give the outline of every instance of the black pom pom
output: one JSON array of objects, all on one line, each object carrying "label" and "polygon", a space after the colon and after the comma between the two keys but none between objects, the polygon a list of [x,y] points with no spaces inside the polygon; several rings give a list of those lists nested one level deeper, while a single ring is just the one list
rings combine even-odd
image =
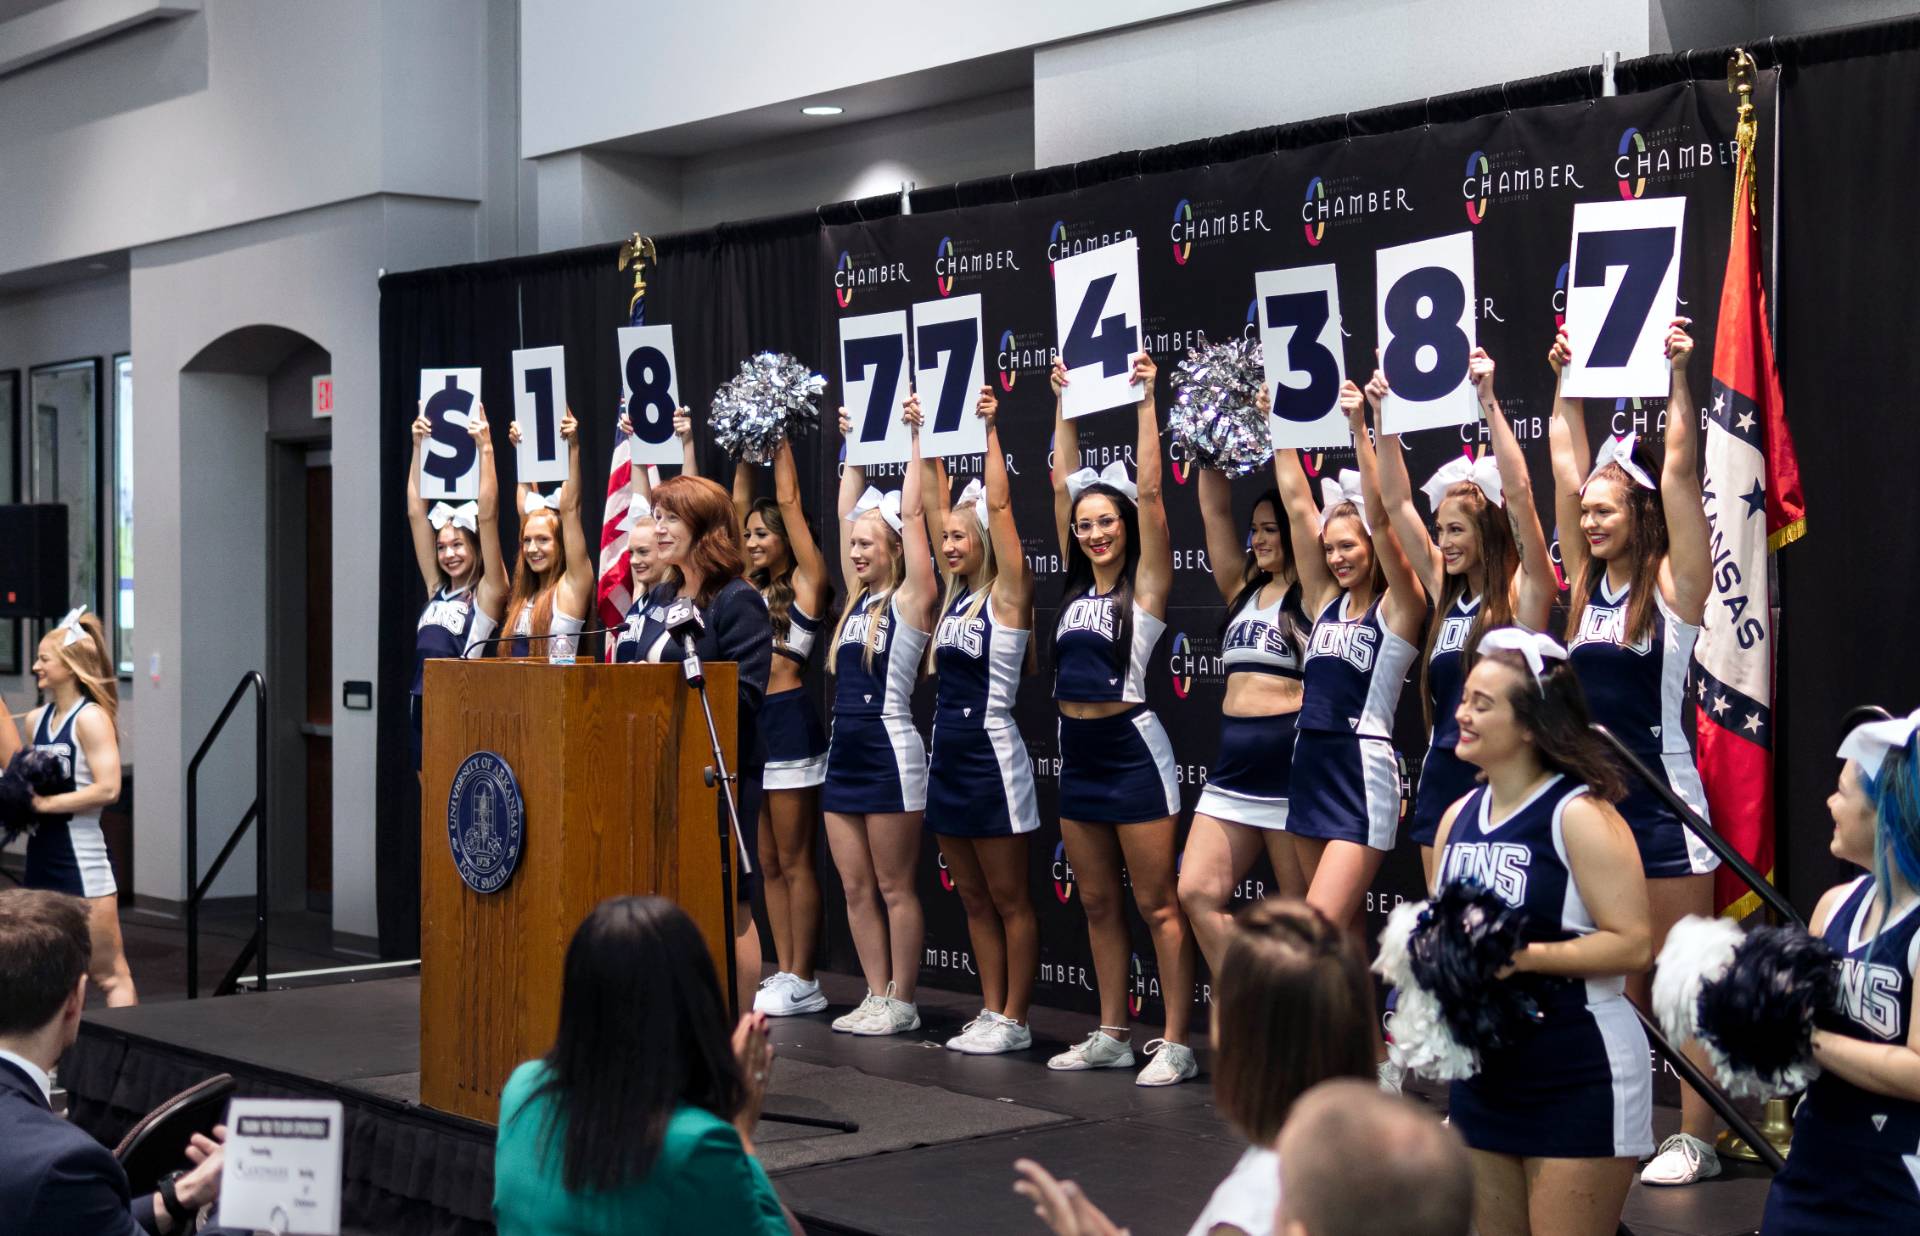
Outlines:
[{"label": "black pom pom", "polygon": [[34,795],[46,796],[62,792],[66,787],[66,779],[59,760],[52,752],[30,747],[17,751],[0,777],[0,829],[5,829],[9,842],[14,834],[31,831],[39,824],[53,818],[35,813],[31,807]]},{"label": "black pom pom", "polygon": [[1410,942],[1409,959],[1417,983],[1436,997],[1448,1028],[1461,1045],[1481,1053],[1509,1045],[1542,1017],[1527,984],[1496,978],[1512,960],[1521,943],[1524,916],[1476,881],[1457,881],[1444,886],[1430,904]]},{"label": "black pom pom", "polygon": [[1838,981],[1833,952],[1825,942],[1794,926],[1755,928],[1737,948],[1725,975],[1701,986],[1697,1007],[1700,1036],[1725,1057],[1730,1068],[1775,1085],[1793,1071],[1806,1071],[1811,1060],[1811,1036],[1816,1017],[1833,1005]]}]

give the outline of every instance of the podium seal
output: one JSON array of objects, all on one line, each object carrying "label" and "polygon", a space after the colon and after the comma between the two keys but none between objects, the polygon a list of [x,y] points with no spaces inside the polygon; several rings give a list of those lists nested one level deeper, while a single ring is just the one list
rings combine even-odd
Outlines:
[{"label": "podium seal", "polygon": [[448,841],[455,866],[464,882],[477,893],[492,894],[504,887],[516,869],[524,841],[524,803],[512,769],[501,756],[488,750],[471,754],[458,768],[453,778],[447,806]]}]

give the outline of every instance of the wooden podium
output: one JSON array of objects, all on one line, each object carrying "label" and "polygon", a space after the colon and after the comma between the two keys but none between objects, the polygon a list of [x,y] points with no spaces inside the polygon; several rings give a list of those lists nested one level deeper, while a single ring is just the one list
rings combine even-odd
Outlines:
[{"label": "wooden podium", "polygon": [[[484,1122],[497,1122],[499,1094],[514,1066],[551,1048],[558,1021],[565,950],[577,925],[600,900],[620,894],[659,894],[682,905],[703,932],[724,985],[727,940],[719,872],[721,847],[715,791],[703,779],[713,755],[698,695],[675,665],[550,665],[543,660],[433,660],[426,662],[421,840],[421,1101],[428,1106]],[[501,755],[514,773],[524,805],[524,839],[516,871],[499,891],[481,895],[458,872],[449,842],[448,797],[455,773],[471,754],[485,751]],[[705,662],[709,702],[730,770],[735,760],[737,665]]]}]

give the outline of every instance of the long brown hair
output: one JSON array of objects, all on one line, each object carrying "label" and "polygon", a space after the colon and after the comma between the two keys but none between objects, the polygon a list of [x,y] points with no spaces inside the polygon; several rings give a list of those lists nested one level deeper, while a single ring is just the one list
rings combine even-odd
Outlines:
[{"label": "long brown hair", "polygon": [[1544,767],[1585,784],[1595,797],[1616,803],[1628,792],[1624,778],[1608,746],[1591,730],[1591,714],[1575,670],[1567,660],[1548,660],[1544,676],[1537,681],[1521,653],[1502,650],[1487,652],[1481,659],[1514,668],[1518,673],[1507,695],[1517,723],[1531,738],[1534,749]]},{"label": "long brown hair", "polygon": [[[1484,632],[1513,625],[1512,582],[1519,563],[1518,551],[1505,510],[1489,500],[1478,485],[1466,480],[1451,485],[1434,511],[1436,524],[1447,501],[1459,502],[1476,533],[1482,586],[1481,601],[1462,649],[1462,676],[1469,669]],[[1429,728],[1434,724],[1429,669],[1433,649],[1449,614],[1471,584],[1472,570],[1451,576],[1443,572],[1443,589],[1427,631],[1420,661],[1422,706]]]},{"label": "long brown hair", "polygon": [[1317,909],[1300,900],[1271,898],[1251,904],[1236,914],[1214,991],[1216,1028],[1213,1088],[1216,1109],[1251,1143],[1271,1147],[1294,1101],[1314,1084],[1339,1076],[1374,1080],[1379,1039],[1372,984],[1359,939],[1335,926]]},{"label": "long brown hair", "polygon": [[[470,565],[462,591],[470,590],[477,584],[484,573],[485,563],[481,553],[481,544],[477,535],[468,529],[454,525],[449,525],[467,545]],[[434,533],[436,546],[435,566],[442,590],[451,590],[454,586],[454,581],[438,563],[437,546],[440,533],[437,529]]]},{"label": "long brown hair", "polygon": [[[772,629],[777,643],[790,643],[792,607],[796,596],[793,579],[797,566],[782,512],[777,501],[768,497],[760,497],[749,507],[748,519],[758,515],[770,533],[779,538],[786,552],[786,563],[778,570],[762,567],[752,569],[746,577],[760,591],[767,602]],[[830,583],[825,586],[825,595],[830,605],[832,590]],[[817,623],[825,614],[816,614],[809,616]]]},{"label": "long brown hair", "polygon": [[[1356,521],[1361,528],[1363,538],[1367,540],[1372,561],[1372,569],[1370,574],[1371,590],[1371,603],[1379,601],[1385,594],[1387,583],[1382,560],[1375,537],[1368,526],[1361,508],[1351,500],[1343,500],[1326,511],[1321,526],[1321,541],[1324,549],[1327,528],[1337,519],[1350,518]],[[1307,616],[1311,622],[1318,620],[1319,614],[1311,614]]]},{"label": "long brown hair", "polygon": [[84,636],[70,644],[64,642],[62,630],[57,628],[42,639],[56,637],[53,654],[75,675],[76,685],[82,696],[104,710],[111,721],[117,721],[117,676],[102,624],[94,614],[81,615],[79,624]]},{"label": "long brown hair", "polygon": [[[1667,555],[1669,546],[1663,503],[1659,491],[1640,484],[1615,462],[1600,471],[1587,485],[1599,480],[1611,481],[1621,495],[1630,528],[1624,553],[1630,563],[1630,589],[1624,642],[1633,645],[1648,635],[1654,618],[1660,565]],[[1589,552],[1571,587],[1567,631],[1569,645],[1578,638],[1581,621],[1595,583],[1606,572],[1606,563]],[[1636,462],[1651,475],[1657,474],[1642,451],[1636,450]]]},{"label": "long brown hair", "polygon": [[[529,637],[538,638],[549,633],[558,585],[566,573],[566,546],[558,512],[543,508],[525,516],[522,522],[522,547],[516,564],[502,628],[503,635],[513,638],[521,612],[530,605]],[[524,546],[527,525],[539,518],[551,519],[553,526],[554,556],[546,573],[535,572],[526,562]]]},{"label": "long brown hair", "polygon": [[[662,511],[672,514],[688,526],[691,538],[681,554],[701,576],[701,587],[694,599],[703,610],[719,590],[734,579],[743,578],[745,560],[744,541],[732,502],[726,490],[708,478],[682,475],[667,479],[653,490],[652,504],[657,516]],[[667,565],[668,578],[677,588],[683,585],[686,577],[678,565]]]}]

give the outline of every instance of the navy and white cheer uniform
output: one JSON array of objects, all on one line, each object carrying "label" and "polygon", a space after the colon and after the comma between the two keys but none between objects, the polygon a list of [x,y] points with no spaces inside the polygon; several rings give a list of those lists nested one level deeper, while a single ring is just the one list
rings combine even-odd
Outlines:
[{"label": "navy and white cheer uniform", "polygon": [[[1219,749],[1194,811],[1220,820],[1267,829],[1284,829],[1287,823],[1292,763],[1298,711],[1254,716],[1221,715]],[[1258,594],[1248,599],[1229,621],[1222,642],[1221,664],[1228,682],[1239,673],[1268,675],[1298,681],[1302,675],[1304,652],[1298,634],[1309,626],[1301,609],[1299,585],[1294,584],[1269,606],[1260,606]]]},{"label": "navy and white cheer uniform", "polygon": [[1129,647],[1119,648],[1121,619],[1112,597],[1088,590],[1063,605],[1055,630],[1056,700],[1080,702],[1125,702],[1134,706],[1110,717],[1082,719],[1059,715],[1060,775],[1059,816],[1084,823],[1124,824],[1152,821],[1179,814],[1181,808],[1172,744],[1156,715],[1145,706],[1145,675],[1148,659],[1167,627],[1164,621],[1133,604]]},{"label": "navy and white cheer uniform", "polygon": [[978,598],[961,588],[937,625],[934,640],[934,664],[938,677],[926,817],[927,824],[937,835],[991,837],[1029,833],[1038,829],[1039,821],[1031,760],[1012,713],[1031,632],[1001,624],[994,618],[992,597]]},{"label": "navy and white cheer uniform", "polygon": [[[1652,1152],[1652,1085],[1647,1038],[1624,994],[1624,977],[1578,978],[1530,974],[1504,980],[1525,982],[1535,995],[1543,1018],[1504,1049],[1482,1053],[1482,1068],[1474,1078],[1450,1084],[1449,1121],[1473,1150],[1531,1158],[1637,1157]],[[1458,812],[1437,866],[1437,886],[1470,879],[1523,913],[1522,944],[1563,941],[1591,934],[1596,928],[1569,867],[1562,823],[1568,804],[1589,791],[1555,773],[1502,821],[1491,823],[1492,794],[1484,785],[1470,792]]]},{"label": "navy and white cheer uniform", "polygon": [[1456,712],[1461,701],[1466,669],[1467,644],[1484,597],[1467,597],[1463,591],[1440,621],[1427,663],[1426,680],[1432,720],[1431,743],[1422,763],[1410,825],[1411,838],[1419,845],[1432,846],[1438,825],[1447,808],[1478,784],[1478,769],[1455,755],[1458,738]]},{"label": "navy and white cheer uniform", "polygon": [[[1685,730],[1690,661],[1701,628],[1678,620],[1656,589],[1650,630],[1635,644],[1625,642],[1632,586],[1610,591],[1604,571],[1599,571],[1577,630],[1569,633],[1570,662],[1577,673],[1594,721],[1604,725],[1653,770],[1664,774],[1673,793],[1706,820],[1709,808]],[[1718,859],[1638,777],[1627,772],[1628,795],[1617,806],[1635,836],[1647,878],[1671,878],[1711,872],[1719,865]]]},{"label": "navy and white cheer uniform", "polygon": [[[927,749],[910,716],[911,695],[931,633],[916,629],[901,616],[896,596],[889,592],[882,605],[874,605],[864,591],[843,625],[835,651],[836,690],[826,775],[821,794],[821,809],[850,815],[922,811],[927,804]],[[873,641],[870,669],[866,658],[870,635]]]},{"label": "navy and white cheer uniform", "polygon": [[1387,851],[1394,846],[1400,811],[1400,775],[1391,737],[1394,713],[1408,670],[1419,650],[1387,628],[1377,599],[1359,616],[1348,616],[1349,594],[1343,592],[1322,611],[1312,629],[1303,668],[1304,693],[1295,743],[1288,831],[1305,837],[1352,842]]},{"label": "navy and white cheer uniform", "polygon": [[[1767,1236],[1854,1236],[1859,1233],[1920,1232],[1920,1103],[1866,1091],[1827,1070],[1813,1081],[1795,1114],[1793,1144],[1784,1170],[1773,1179],[1761,1231]],[[1872,876],[1854,880],[1821,933],[1841,966],[1837,1005],[1818,1024],[1836,1034],[1873,1043],[1905,1045],[1914,1019],[1913,986],[1920,967],[1920,908],[1910,901],[1868,938],[1864,928],[1876,894]]]},{"label": "navy and white cheer uniform", "polygon": [[[23,885],[91,898],[111,896],[118,891],[97,809],[83,814],[41,816],[28,841]],[[33,732],[33,748],[55,754],[65,775],[57,793],[65,793],[92,787],[94,780],[89,763],[75,731],[78,715],[92,703],[83,698],[63,718],[55,719],[55,705],[47,704]]]},{"label": "navy and white cheer uniform", "polygon": [[[764,786],[767,790],[800,789],[822,785],[826,777],[828,740],[816,705],[803,686],[769,694],[763,706],[761,732],[767,757]],[[772,648],[773,654],[793,662],[803,673],[810,662],[820,628],[820,620],[804,612],[796,603],[788,603],[788,631],[784,642],[776,632]]]},{"label": "navy and white cheer uniform", "polygon": [[[576,656],[576,638],[584,626],[584,618],[566,615],[556,610],[550,614],[548,636],[540,641],[550,662],[570,662]],[[512,657],[521,658],[533,655],[532,611],[535,605],[530,601],[521,607],[513,628],[509,651]]]},{"label": "navy and white cheer uniform", "polygon": [[472,587],[455,592],[441,586],[427,603],[418,622],[410,703],[413,766],[418,772],[422,762],[423,688],[425,663],[428,659],[465,657],[477,645],[491,636],[497,624],[479,610]]}]

